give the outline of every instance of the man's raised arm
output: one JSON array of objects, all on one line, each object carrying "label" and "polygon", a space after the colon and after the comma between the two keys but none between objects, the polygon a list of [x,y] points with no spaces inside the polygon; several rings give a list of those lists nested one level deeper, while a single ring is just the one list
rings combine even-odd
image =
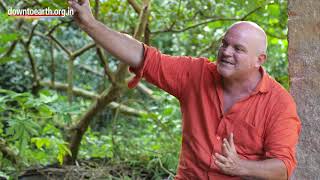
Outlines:
[{"label": "man's raised arm", "polygon": [[139,67],[143,61],[143,47],[142,43],[136,40],[130,36],[114,31],[95,19],[91,12],[89,0],[83,0],[79,2],[76,0],[69,0],[68,2],[70,6],[74,9],[75,13],[74,18],[77,23],[80,27],[82,29],[107,51],[118,59],[127,64],[133,67]]}]

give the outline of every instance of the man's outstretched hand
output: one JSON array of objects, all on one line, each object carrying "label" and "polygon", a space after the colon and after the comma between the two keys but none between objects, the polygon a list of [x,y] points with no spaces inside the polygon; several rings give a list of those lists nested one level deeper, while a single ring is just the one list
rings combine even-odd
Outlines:
[{"label": "man's outstretched hand", "polygon": [[222,150],[222,154],[216,153],[215,154],[215,164],[219,167],[222,172],[228,175],[232,175],[232,176],[236,175],[237,176],[241,176],[245,173],[242,164],[243,159],[240,159],[236,151],[235,145],[234,144],[233,135],[232,132],[228,138],[228,141],[227,139],[223,139]]},{"label": "man's outstretched hand", "polygon": [[95,19],[91,11],[90,4],[89,0],[68,0],[68,3],[70,7],[74,10],[74,18],[77,24],[83,29],[89,26],[90,24],[91,23],[95,21]]}]

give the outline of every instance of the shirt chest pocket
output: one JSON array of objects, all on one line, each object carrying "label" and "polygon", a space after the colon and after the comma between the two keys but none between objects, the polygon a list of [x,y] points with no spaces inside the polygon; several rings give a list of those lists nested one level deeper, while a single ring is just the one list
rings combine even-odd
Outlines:
[{"label": "shirt chest pocket", "polygon": [[263,143],[262,130],[257,128],[246,122],[240,122],[239,124],[235,124],[234,127],[234,142],[236,146],[237,151],[241,154],[241,153],[249,155],[254,155],[262,153],[263,149]]}]

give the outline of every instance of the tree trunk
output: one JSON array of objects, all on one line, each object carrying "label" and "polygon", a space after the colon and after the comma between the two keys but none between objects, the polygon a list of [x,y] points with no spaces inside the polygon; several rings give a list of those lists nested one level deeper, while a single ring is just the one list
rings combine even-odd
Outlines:
[{"label": "tree trunk", "polygon": [[288,37],[289,43],[288,51],[289,59],[289,73],[291,88],[290,86],[290,91],[296,102],[299,115],[302,122],[302,130],[297,150],[298,162],[298,166],[292,179],[315,179],[319,178],[320,160],[319,151],[320,153],[320,142],[319,138],[320,132],[320,82],[320,17],[320,0],[289,0],[288,7],[288,19],[289,33]]}]

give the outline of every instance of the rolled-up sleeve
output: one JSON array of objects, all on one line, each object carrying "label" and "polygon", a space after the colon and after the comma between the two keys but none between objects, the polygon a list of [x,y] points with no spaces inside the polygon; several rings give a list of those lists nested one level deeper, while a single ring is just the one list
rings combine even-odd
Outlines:
[{"label": "rolled-up sleeve", "polygon": [[163,54],[155,48],[144,45],[144,56],[143,63],[137,68],[129,67],[129,71],[136,75],[129,81],[128,86],[130,88],[134,88],[143,77],[149,82],[166,91],[174,96],[179,97],[181,91],[185,86],[190,79],[190,71],[195,71],[202,68],[203,61],[201,61],[201,58],[194,58],[187,56],[172,56]]},{"label": "rolled-up sleeve", "polygon": [[301,128],[301,124],[296,111],[296,107],[294,101],[289,99],[286,103],[280,103],[278,109],[279,113],[276,113],[268,127],[266,135],[264,144],[265,150],[265,156],[268,158],[275,158],[283,161],[287,169],[288,180],[296,166],[297,162],[296,157],[296,148],[298,141]]}]

